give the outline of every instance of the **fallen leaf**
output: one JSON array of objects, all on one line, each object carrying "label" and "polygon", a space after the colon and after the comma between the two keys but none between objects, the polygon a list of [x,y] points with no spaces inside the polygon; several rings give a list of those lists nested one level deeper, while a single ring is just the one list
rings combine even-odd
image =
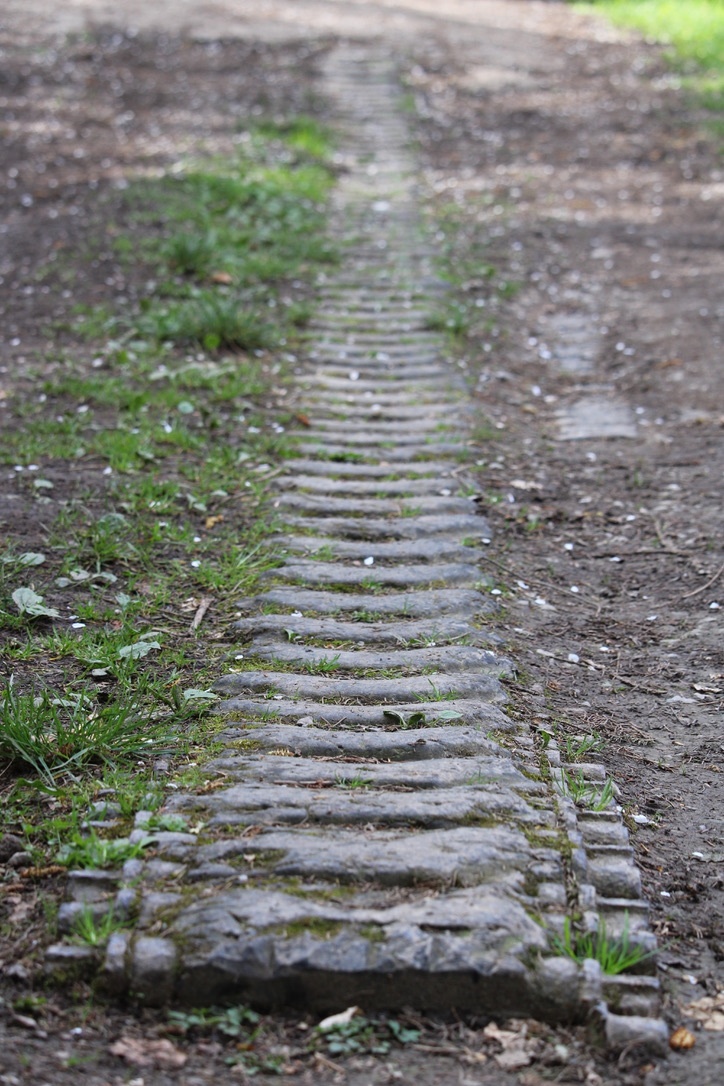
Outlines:
[{"label": "fallen leaf", "polygon": [[532,1057],[522,1047],[505,1050],[501,1053],[493,1055],[493,1059],[499,1067],[508,1070],[513,1070],[528,1066],[532,1061]]},{"label": "fallen leaf", "polygon": [[7,917],[6,923],[11,927],[25,923],[35,910],[36,904],[35,900],[13,895],[7,897],[7,904],[12,906],[12,911]]},{"label": "fallen leaf", "polygon": [[675,1050],[686,1050],[692,1048],[696,1041],[694,1034],[684,1027],[678,1027],[671,1036],[669,1042],[670,1047]]},{"label": "fallen leaf", "polygon": [[327,1017],[320,1022],[317,1027],[319,1031],[324,1032],[349,1023],[355,1015],[361,1013],[360,1008],[356,1006],[348,1007],[345,1011]]},{"label": "fallen leaf", "polygon": [[224,514],[214,515],[206,517],[205,522],[205,529],[212,529],[216,525],[224,520]]},{"label": "fallen leaf", "polygon": [[12,598],[21,614],[26,614],[32,617],[58,617],[59,613],[57,609],[50,607],[46,607],[43,602],[43,597],[28,587],[21,587],[12,592]]},{"label": "fallen leaf", "polygon": [[311,425],[311,421],[307,415],[302,413],[296,413],[295,417],[303,426],[310,427]]},{"label": "fallen leaf", "polygon": [[153,650],[162,648],[158,641],[140,640],[132,644],[118,649],[117,656],[122,659],[140,659],[144,657]]},{"label": "fallen leaf", "polygon": [[137,1067],[155,1067],[161,1069],[170,1070],[182,1068],[187,1062],[188,1056],[166,1039],[146,1039],[123,1036],[109,1047],[109,1052],[114,1055]]},{"label": "fallen leaf", "polygon": [[227,782],[225,777],[220,779],[214,780],[208,782],[196,789],[195,795],[204,795],[224,787]]},{"label": "fallen leaf", "polygon": [[218,284],[229,285],[234,281],[232,277],[228,272],[218,271],[220,272],[215,272],[210,276],[211,282]]},{"label": "fallen leaf", "polygon": [[543,487],[534,481],[521,479],[515,479],[510,481],[509,485],[513,488],[525,491],[540,491]]},{"label": "fallen leaf", "polygon": [[683,1007],[685,1014],[689,1017],[695,1018],[705,1030],[720,1032],[724,1032],[724,989],[714,996],[703,997]]}]

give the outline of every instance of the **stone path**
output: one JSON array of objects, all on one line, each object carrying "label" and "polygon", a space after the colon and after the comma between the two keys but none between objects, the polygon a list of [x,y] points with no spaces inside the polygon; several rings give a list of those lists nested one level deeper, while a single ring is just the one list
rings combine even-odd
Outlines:
[{"label": "stone path", "polygon": [[[464,387],[439,335],[425,326],[438,284],[418,218],[414,162],[392,63],[368,47],[339,46],[327,61],[327,87],[343,131],[346,171],[337,192],[336,229],[347,240],[346,260],[322,287],[307,368],[300,376],[304,413],[310,418],[273,501],[287,558],[256,599],[243,601],[238,658],[217,685],[228,721],[221,736],[224,752],[205,765],[198,790],[172,796],[165,811],[184,815],[197,832],[158,832],[155,858],[130,861],[121,873],[75,872],[60,924],[69,927],[82,902],[100,903],[115,888],[117,911],[139,909],[137,929],[112,936],[102,973],[108,989],[154,1003],[172,1000],[203,1006],[226,999],[327,1010],[402,1006],[560,1019],[580,1018],[604,1000],[626,1016],[655,1014],[658,988],[649,959],[638,975],[604,979],[596,962],[581,964],[551,953],[550,937],[575,913],[590,930],[602,917],[611,934],[628,927],[635,941],[654,946],[625,827],[613,803],[601,811],[578,810],[564,793],[560,754],[553,740],[543,749],[527,725],[507,715],[501,677],[513,671],[484,622],[493,600],[478,563],[489,529],[466,489],[468,406]],[[602,784],[601,766],[578,766],[587,779]],[[66,960],[72,949],[60,945],[50,950],[50,961]],[[149,813],[138,816],[136,837],[144,835]]]}]

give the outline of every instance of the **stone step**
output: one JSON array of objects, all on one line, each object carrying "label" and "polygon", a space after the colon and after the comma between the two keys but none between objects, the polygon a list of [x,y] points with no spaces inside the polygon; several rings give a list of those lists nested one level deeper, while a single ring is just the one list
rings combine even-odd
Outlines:
[{"label": "stone step", "polygon": [[301,491],[328,494],[342,493],[352,495],[373,495],[377,497],[396,495],[407,497],[423,494],[449,496],[460,488],[460,484],[448,477],[413,479],[408,478],[396,480],[381,479],[370,481],[355,479],[334,479],[302,474],[277,476],[275,483],[281,489],[297,489]]},{"label": "stone step", "polygon": [[342,766],[328,789],[315,782],[310,788],[247,781],[205,797],[183,796],[167,805],[169,811],[193,810],[195,818],[201,813],[208,827],[307,825],[360,826],[414,827],[428,829],[453,827],[460,824],[491,819],[512,820],[540,827],[540,812],[501,780],[495,780],[493,787],[449,787],[424,791],[375,791],[366,785],[359,785],[349,766]]},{"label": "stone step", "polygon": [[453,674],[435,672],[429,675],[370,679],[328,677],[324,675],[300,674],[275,670],[272,666],[267,670],[251,670],[228,674],[215,681],[212,688],[217,694],[235,696],[254,693],[269,699],[277,692],[287,696],[326,701],[331,705],[349,701],[387,705],[393,702],[434,701],[444,710],[445,702],[454,698],[479,698],[493,702],[505,701],[505,693],[498,680],[505,671],[502,665],[499,671],[486,672],[481,670],[457,672]]},{"label": "stone step", "polygon": [[374,745],[383,733],[382,728],[396,734],[402,727],[407,736],[415,727],[425,725],[428,735],[451,721],[464,720],[465,724],[497,732],[509,732],[513,730],[509,720],[495,704],[465,697],[447,699],[443,701],[392,701],[376,704],[345,704],[328,703],[296,695],[292,698],[280,693],[261,699],[243,695],[230,697],[216,704],[213,710],[231,718],[236,714],[243,714],[244,729],[250,721],[288,721],[298,725],[298,730],[316,727],[334,730],[348,728],[374,729],[373,733],[365,733],[368,742]]},{"label": "stone step", "polygon": [[335,621],[329,618],[316,619],[277,614],[259,614],[249,618],[238,619],[233,626],[242,639],[247,640],[253,636],[274,633],[281,637],[293,637],[297,640],[314,639],[327,642],[353,642],[359,646],[383,644],[405,647],[412,645],[442,645],[463,640],[468,644],[487,645],[498,642],[497,636],[460,619],[446,617],[413,621],[388,621],[373,623]]},{"label": "stone step", "polygon": [[350,586],[368,589],[373,600],[376,586],[388,586],[403,588],[444,584],[474,587],[480,582],[480,571],[476,565],[457,563],[434,563],[366,566],[333,562],[298,559],[289,560],[281,566],[267,572],[262,578],[287,581],[313,586],[320,585]]},{"label": "stone step", "polygon": [[401,669],[418,673],[433,668],[437,671],[454,672],[469,669],[498,675],[510,669],[509,663],[486,649],[458,645],[422,647],[407,649],[400,648],[381,651],[358,648],[351,650],[302,645],[291,641],[272,641],[258,637],[252,643],[248,656],[255,661],[268,661],[272,664],[291,664],[300,669],[310,668],[316,672],[328,665],[333,673],[358,670],[377,670],[382,674]]},{"label": "stone step", "polygon": [[313,517],[285,516],[285,524],[291,529],[306,532],[314,539],[327,535],[342,539],[363,540],[371,542],[383,540],[426,540],[440,538],[457,541],[468,538],[478,541],[490,539],[490,529],[486,519],[474,511],[477,507],[474,503],[470,503],[471,512],[460,514],[426,515],[398,518],[360,518],[352,516],[338,517],[331,516]]},{"label": "stone step", "polygon": [[419,403],[388,406],[379,403],[372,397],[366,400],[356,400],[346,397],[345,401],[316,399],[313,412],[314,424],[317,430],[331,424],[325,420],[345,420],[349,427],[356,428],[379,422],[393,423],[417,428],[422,420],[432,420],[437,422],[449,420],[454,411],[456,426],[460,425],[460,407],[448,401],[423,404]]},{"label": "stone step", "polygon": [[[277,537],[279,544],[288,552],[299,553],[313,557],[326,557],[335,559],[349,559],[364,562],[373,556],[375,563],[364,568],[377,570],[379,561],[398,561],[402,562],[437,561],[474,562],[482,555],[482,551],[461,544],[454,538],[439,537],[432,539],[426,538],[414,541],[396,540],[389,542],[369,544],[342,541],[331,537],[315,536],[295,536],[286,535]],[[326,520],[320,526],[326,526]]]},{"label": "stone step", "polygon": [[284,469],[290,473],[343,478],[388,478],[409,479],[419,477],[443,476],[447,480],[455,477],[463,470],[453,461],[430,461],[406,464],[402,467],[388,463],[373,464],[303,458],[284,460]]},{"label": "stone step", "polygon": [[425,496],[415,495],[409,499],[402,498],[394,499],[345,498],[334,495],[296,494],[283,491],[274,501],[274,507],[283,510],[289,509],[326,516],[334,516],[340,514],[364,514],[398,517],[405,514],[412,516],[428,514],[462,514],[471,507],[471,502],[467,499],[450,496]]},{"label": "stone step", "polygon": [[[367,730],[366,726],[352,730],[322,729],[309,724],[293,725],[266,721],[261,728],[246,724],[236,729],[231,722],[218,737],[220,742],[231,742],[249,754],[263,750],[275,752],[275,756],[292,756],[310,759],[340,759],[347,764],[363,761],[403,762],[460,757],[470,758],[481,755],[490,755],[499,751],[499,746],[479,725],[439,723],[432,727],[415,727],[393,730]],[[485,706],[491,720],[497,715],[505,725],[506,739],[511,731],[510,722],[495,707]],[[368,719],[370,707],[352,707],[360,721]],[[220,758],[228,758],[230,753],[226,752]]]},{"label": "stone step", "polygon": [[375,596],[368,593],[334,592],[287,586],[281,586],[270,589],[246,602],[248,606],[256,607],[274,605],[290,609],[291,618],[300,613],[338,614],[359,614],[362,621],[371,621],[367,616],[374,614],[382,616],[400,616],[404,618],[425,618],[452,614],[462,617],[473,616],[486,602],[480,592],[467,589],[438,589],[391,593]]},{"label": "stone step", "polygon": [[[245,798],[236,785],[258,783],[288,786],[285,794],[290,795],[292,785],[306,790],[306,802],[313,798],[309,794],[313,786],[324,785],[330,788],[341,783],[348,787],[357,779],[359,789],[363,787],[378,791],[403,789],[416,793],[446,792],[451,788],[468,787],[473,794],[479,788],[499,782],[529,797],[547,794],[544,781],[530,779],[527,763],[523,765],[524,773],[516,766],[506,750],[491,743],[487,753],[470,756],[387,761],[371,758],[349,762],[287,755],[268,756],[254,753],[225,753],[208,762],[210,772],[223,773],[228,782],[234,782],[236,802],[241,806]],[[231,806],[230,790],[225,788],[225,806]]]},{"label": "stone step", "polygon": [[338,435],[332,441],[329,434],[318,440],[310,440],[310,435],[308,431],[290,431],[290,438],[297,439],[295,448],[298,453],[307,456],[316,456],[327,459],[333,463],[339,462],[404,463],[416,462],[421,465],[442,455],[451,455],[463,458],[469,456],[469,448],[463,442],[443,442],[396,445],[389,443],[379,446],[351,446],[344,443],[343,433]]}]

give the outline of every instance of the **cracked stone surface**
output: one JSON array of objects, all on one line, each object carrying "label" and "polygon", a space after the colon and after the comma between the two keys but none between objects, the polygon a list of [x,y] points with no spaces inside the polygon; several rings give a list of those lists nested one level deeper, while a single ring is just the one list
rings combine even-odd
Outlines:
[{"label": "cracked stone surface", "polygon": [[[493,601],[478,562],[490,529],[465,490],[468,416],[465,390],[440,335],[427,328],[427,314],[441,286],[416,214],[415,167],[393,63],[378,46],[341,44],[325,60],[326,91],[338,122],[344,167],[333,216],[347,258],[320,286],[320,306],[310,327],[307,370],[299,378],[300,401],[309,420],[270,502],[287,556],[252,599],[240,601],[235,633],[241,650],[218,682],[221,751],[199,769],[199,787],[170,797],[165,813],[184,817],[187,830],[156,833],[154,855],[101,878],[118,889],[118,909],[138,909],[137,931],[109,941],[103,976],[109,990],[147,1001],[209,1005],[224,1000],[330,1011],[354,1004],[564,1019],[584,1018],[592,1007],[613,999],[622,1013],[655,1014],[658,984],[652,975],[602,980],[597,963],[580,964],[556,955],[553,935],[574,909],[591,929],[603,915],[610,931],[629,930],[632,941],[653,946],[627,832],[612,800],[604,811],[580,813],[556,782],[563,779],[556,743],[541,748],[527,724],[506,713],[503,677],[514,673],[485,624]],[[74,902],[97,902],[98,879],[75,877]],[[586,781],[602,780],[599,766],[578,765]],[[132,840],[142,839],[150,816],[140,814]],[[73,901],[61,921],[72,923]]]}]

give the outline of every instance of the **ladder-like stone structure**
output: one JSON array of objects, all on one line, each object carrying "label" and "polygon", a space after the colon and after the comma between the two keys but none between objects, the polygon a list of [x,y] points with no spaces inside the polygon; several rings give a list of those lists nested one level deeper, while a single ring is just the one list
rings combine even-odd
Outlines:
[{"label": "ladder-like stone structure", "polygon": [[[414,162],[391,61],[362,47],[340,46],[327,61],[328,88],[344,135],[347,166],[337,191],[334,222],[345,243],[345,261],[321,286],[306,370],[299,377],[300,404],[311,425],[299,435],[296,458],[287,462],[269,512],[284,524],[279,542],[286,555],[256,598],[244,601],[237,631],[242,651],[216,686],[227,721],[219,738],[226,749],[203,766],[205,782],[198,790],[172,796],[165,807],[203,825],[199,832],[158,832],[155,858],[127,863],[116,907],[140,910],[137,931],[112,936],[102,973],[109,988],[155,1004],[170,1000],[199,1005],[232,1000],[269,1008],[288,1005],[327,1011],[352,1005],[578,1020],[606,999],[624,1014],[652,1015],[657,1003],[657,981],[649,972],[604,979],[596,962],[579,963],[551,949],[573,911],[590,930],[603,917],[610,934],[627,929],[632,940],[653,947],[626,829],[613,802],[603,811],[579,811],[566,796],[556,742],[542,749],[528,725],[506,714],[502,677],[514,674],[486,623],[493,601],[478,562],[491,531],[465,488],[469,410],[464,387],[442,337],[427,326],[437,283],[418,219]],[[66,923],[81,900],[97,900],[104,881],[76,872]],[[577,766],[576,771],[601,780],[600,766]],[[135,832],[141,837],[150,816],[141,814]]]}]

